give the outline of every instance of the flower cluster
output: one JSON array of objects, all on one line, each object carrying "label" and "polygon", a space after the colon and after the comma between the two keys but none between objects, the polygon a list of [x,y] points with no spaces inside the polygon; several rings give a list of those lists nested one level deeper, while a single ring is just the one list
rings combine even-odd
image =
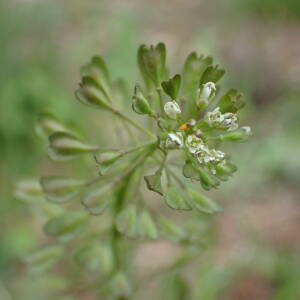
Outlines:
[{"label": "flower cluster", "polygon": [[[42,113],[38,120],[36,129],[38,134],[49,139],[48,155],[51,159],[57,161],[73,160],[87,154],[95,158],[99,175],[91,178],[73,178],[62,176],[44,176],[38,181],[25,181],[19,184],[16,195],[27,202],[36,203],[48,210],[48,206],[43,202],[44,198],[52,205],[57,205],[44,227],[45,233],[58,240],[58,244],[37,250],[35,254],[29,257],[28,262],[39,264],[39,269],[49,268],[65,252],[59,241],[67,242],[77,237],[86,227],[90,215],[100,215],[105,212],[109,213],[111,226],[100,233],[104,237],[101,241],[95,240],[87,242],[84,248],[75,252],[75,259],[82,265],[93,266],[107,274],[100,279],[107,278],[109,287],[121,283],[121,288],[112,288],[118,291],[117,299],[126,298],[131,293],[126,275],[130,273],[122,268],[131,264],[119,262],[126,257],[120,252],[119,241],[123,237],[157,239],[160,235],[174,242],[184,245],[200,245],[199,239],[193,237],[184,228],[161,216],[161,211],[152,212],[144,198],[146,194],[142,188],[141,179],[149,190],[163,196],[165,202],[170,208],[180,210],[193,210],[210,215],[221,209],[214,201],[199,192],[199,183],[205,191],[218,187],[222,181],[227,181],[237,169],[231,162],[228,155],[221,150],[222,142],[233,141],[245,141],[251,134],[251,127],[244,126],[240,127],[238,123],[238,112],[245,104],[236,90],[231,89],[222,94],[218,83],[224,74],[224,70],[213,64],[212,58],[192,53],[187,57],[181,74],[169,77],[166,65],[166,50],[163,42],[155,46],[141,46],[138,51],[138,63],[144,84],[137,84],[134,89],[131,106],[136,114],[145,116],[138,124],[129,112],[121,109],[128,104],[128,98],[122,83],[112,81],[103,59],[96,55],[83,69],[82,78],[75,95],[82,104],[102,110],[113,115],[122,125],[115,131],[115,137],[120,136],[120,129],[124,140],[123,147],[112,148],[85,142],[80,135],[72,128],[49,113]],[[66,212],[59,206],[75,198],[79,198],[77,211]],[[111,235],[104,243],[109,231]]]}]

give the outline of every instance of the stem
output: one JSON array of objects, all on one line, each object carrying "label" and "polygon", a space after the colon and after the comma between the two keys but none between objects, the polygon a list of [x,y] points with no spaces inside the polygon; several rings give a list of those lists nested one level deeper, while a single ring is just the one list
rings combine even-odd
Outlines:
[{"label": "stem", "polygon": [[126,116],[118,110],[111,108],[111,112],[112,112],[119,117],[130,124],[137,129],[151,137],[155,137],[155,135],[151,133],[151,132],[146,129],[142,127],[138,124]]},{"label": "stem", "polygon": [[157,94],[158,92],[160,107],[162,116],[163,115],[165,115],[164,110],[164,106],[161,90],[161,88],[157,88]]}]

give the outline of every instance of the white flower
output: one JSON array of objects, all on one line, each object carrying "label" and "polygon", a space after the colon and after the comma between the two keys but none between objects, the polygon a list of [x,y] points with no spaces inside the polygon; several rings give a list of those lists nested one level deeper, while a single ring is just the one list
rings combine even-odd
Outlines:
[{"label": "white flower", "polygon": [[225,159],[225,153],[219,150],[211,149],[210,150],[206,144],[205,145],[202,139],[194,135],[189,135],[186,140],[185,144],[190,153],[197,158],[198,162],[203,165],[206,165],[210,163],[213,164],[218,164],[224,161]]},{"label": "white flower", "polygon": [[197,137],[196,135],[189,135],[186,140],[185,144],[190,153],[195,154],[200,151],[203,151],[206,146],[205,145],[202,139]]},{"label": "white flower", "polygon": [[170,149],[182,148],[183,146],[183,136],[181,132],[178,132],[174,133],[169,133],[167,138],[166,141],[166,147]]},{"label": "white flower", "polygon": [[213,97],[216,91],[216,88],[214,83],[212,82],[208,82],[204,84],[200,92],[199,98],[197,100],[197,105],[200,106],[206,106],[211,98]]},{"label": "white flower", "polygon": [[207,124],[211,127],[213,127],[223,129],[228,129],[228,131],[233,130],[238,128],[237,119],[237,115],[233,113],[226,113],[222,114],[219,107],[216,107],[212,112],[208,112],[205,117],[205,120]]},{"label": "white flower", "polygon": [[176,101],[170,101],[164,104],[164,110],[167,116],[171,119],[175,119],[181,114],[181,110],[180,107]]}]

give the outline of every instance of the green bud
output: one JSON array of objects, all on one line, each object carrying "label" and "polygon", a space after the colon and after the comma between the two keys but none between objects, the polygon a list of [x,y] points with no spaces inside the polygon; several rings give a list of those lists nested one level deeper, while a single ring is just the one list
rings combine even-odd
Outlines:
[{"label": "green bud", "polygon": [[74,159],[83,154],[96,152],[100,149],[96,146],[90,145],[84,143],[76,136],[72,134],[64,132],[56,132],[49,137],[50,144],[48,150],[49,157],[53,160],[61,161]]},{"label": "green bud", "polygon": [[220,183],[217,178],[208,171],[207,171],[203,168],[199,168],[199,174],[201,186],[206,190],[210,190],[212,188],[216,188]]},{"label": "green bud", "polygon": [[220,211],[220,207],[213,201],[209,198],[191,189],[188,189],[188,193],[190,198],[190,202],[194,208],[195,208],[201,212],[203,212],[209,214],[211,214]]},{"label": "green bud", "polygon": [[82,232],[83,228],[87,221],[89,216],[86,212],[82,211],[75,211],[73,212],[68,212],[63,215],[55,217],[51,219],[45,224],[44,229],[45,233],[51,236],[57,237],[63,241],[70,241],[81,232]]},{"label": "green bud", "polygon": [[40,183],[47,200],[51,202],[58,203],[62,203],[71,199],[78,195],[81,187],[85,184],[85,180],[81,180],[69,178],[58,176],[49,176],[40,178]]},{"label": "green bud", "polygon": [[235,130],[229,131],[225,133],[218,136],[217,138],[221,141],[230,141],[241,142],[246,141],[251,134],[251,128],[247,126],[245,126]]},{"label": "green bud", "polygon": [[72,131],[68,128],[53,115],[47,112],[43,112],[39,114],[35,127],[35,129],[38,135],[42,137],[47,137],[56,132],[67,132],[72,133]]},{"label": "green bud", "polygon": [[183,167],[183,173],[184,177],[189,178],[193,180],[200,180],[199,175],[198,169],[196,168],[191,160],[186,160],[185,165]]},{"label": "green bud", "polygon": [[24,261],[28,264],[30,265],[30,270],[35,273],[43,272],[46,271],[52,267],[61,257],[63,255],[64,249],[63,247],[56,245],[49,245],[51,246],[46,246],[35,250],[31,252],[24,256]]},{"label": "green bud", "polygon": [[104,92],[102,88],[93,78],[86,76],[82,78],[82,82],[80,83],[80,87],[75,93],[76,96],[78,100],[82,103],[86,105],[94,106],[99,108],[106,109],[110,110],[111,108],[108,102],[108,98],[106,94]]},{"label": "green bud", "polygon": [[219,179],[223,181],[227,181],[230,176],[237,170],[236,166],[228,162],[226,162],[224,163],[218,164],[214,166],[214,168],[216,172],[215,176]]},{"label": "green bud", "polygon": [[20,181],[16,184],[15,193],[15,197],[18,199],[28,203],[43,203],[44,201],[44,197],[43,192],[39,183],[38,180],[34,179],[25,179]]},{"label": "green bud", "polygon": [[185,201],[180,193],[174,186],[170,185],[167,190],[165,197],[165,201],[168,206],[174,209],[183,210],[191,210],[191,208],[189,204]]},{"label": "green bud", "polygon": [[154,115],[154,112],[150,106],[139,85],[136,85],[135,88],[135,93],[132,100],[132,107],[135,112],[139,114]]},{"label": "green bud", "polygon": [[163,81],[161,85],[165,93],[170,96],[173,100],[177,99],[180,87],[181,81],[181,76],[178,74],[175,75],[175,76],[171,78],[167,81]]}]

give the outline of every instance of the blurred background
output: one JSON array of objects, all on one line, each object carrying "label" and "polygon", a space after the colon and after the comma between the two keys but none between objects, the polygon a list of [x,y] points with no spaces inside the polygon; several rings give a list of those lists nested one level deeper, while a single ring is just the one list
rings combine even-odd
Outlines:
[{"label": "blurred background", "polygon": [[[166,42],[168,52],[168,65],[174,66],[173,73],[180,68],[183,60],[192,50],[212,56],[227,72],[222,82],[225,88],[235,87],[244,93],[248,106],[243,110],[242,123],[253,128],[254,135],[248,143],[229,145],[228,149],[239,169],[234,178],[211,195],[225,208],[223,212],[213,219],[212,242],[203,257],[203,262],[193,279],[196,286],[195,299],[204,300],[224,299],[229,300],[296,300],[300,298],[300,122],[300,0],[214,0],[174,0],[170,1],[148,0],[56,0],[1,0],[0,5],[0,224],[0,300],[53,299],[50,292],[54,289],[63,289],[66,283],[57,276],[37,278],[33,281],[27,274],[20,256],[35,245],[42,234],[40,228],[33,230],[35,223],[26,205],[13,196],[14,185],[18,179],[25,177],[37,177],[45,169],[61,167],[48,161],[44,144],[36,135],[33,128],[37,113],[46,108],[64,120],[75,123],[84,130],[97,125],[100,129],[92,135],[101,132],[101,120],[87,108],[83,107],[74,100],[74,90],[79,79],[79,69],[94,53],[105,57],[113,78],[125,77],[129,81],[130,89],[137,80],[136,51],[140,43]],[[145,245],[143,250],[149,265],[162,258],[167,249],[161,244],[158,253],[152,251],[151,245]]]}]

